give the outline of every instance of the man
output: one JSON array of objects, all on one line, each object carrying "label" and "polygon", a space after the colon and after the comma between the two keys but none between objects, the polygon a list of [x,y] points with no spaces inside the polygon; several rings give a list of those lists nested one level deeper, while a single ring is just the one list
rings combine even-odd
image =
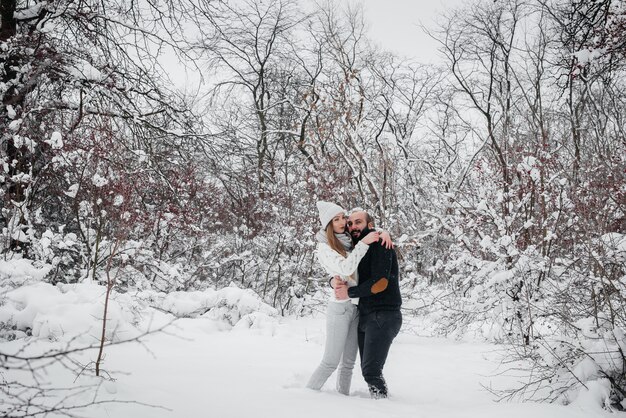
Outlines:
[{"label": "man", "polygon": [[[400,311],[401,301],[396,253],[393,249],[387,249],[378,242],[370,244],[368,251],[358,266],[359,286],[349,287],[342,281],[333,281],[337,299],[360,298],[358,306],[359,310],[358,342],[361,359],[362,374],[368,385],[371,398],[387,398],[387,386],[382,373],[385,362],[392,342],[398,333],[402,323],[402,316]],[[374,221],[366,211],[359,211],[350,214],[347,226],[355,244],[374,229]]]}]

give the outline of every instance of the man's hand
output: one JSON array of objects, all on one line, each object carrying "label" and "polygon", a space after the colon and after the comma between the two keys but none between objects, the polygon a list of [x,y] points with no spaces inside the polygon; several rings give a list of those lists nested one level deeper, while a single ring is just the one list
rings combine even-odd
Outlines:
[{"label": "man's hand", "polygon": [[346,283],[344,282],[340,282],[335,288],[335,296],[337,300],[345,300],[349,298],[347,293],[348,287]]},{"label": "man's hand", "polygon": [[380,238],[382,246],[388,249],[390,249],[394,248],[394,245],[391,239],[391,237],[388,231],[382,231],[380,234]]}]

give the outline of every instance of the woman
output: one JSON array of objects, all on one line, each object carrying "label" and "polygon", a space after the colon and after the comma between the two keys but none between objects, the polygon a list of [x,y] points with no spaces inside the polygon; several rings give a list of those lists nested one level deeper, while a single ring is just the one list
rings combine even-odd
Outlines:
[{"label": "woman", "polygon": [[[350,388],[352,373],[358,349],[357,335],[358,319],[357,300],[337,300],[333,292],[327,308],[326,325],[327,332],[325,349],[322,361],[309,380],[307,388],[319,390],[339,365],[337,381],[337,391],[348,396]],[[350,286],[355,286],[357,282],[357,268],[361,260],[366,253],[370,244],[378,241],[381,237],[378,232],[371,232],[361,240],[353,247],[351,237],[345,232],[346,222],[345,211],[339,206],[333,203],[321,201],[316,203],[322,228],[316,235],[317,244],[316,253],[317,259],[330,276],[339,276]],[[388,234],[384,233],[383,244],[391,245]]]}]

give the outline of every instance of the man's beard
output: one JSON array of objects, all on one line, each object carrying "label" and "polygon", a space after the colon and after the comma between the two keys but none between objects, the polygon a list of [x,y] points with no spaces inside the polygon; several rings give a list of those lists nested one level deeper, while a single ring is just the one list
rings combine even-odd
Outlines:
[{"label": "man's beard", "polygon": [[356,230],[351,233],[351,235],[354,245],[366,236],[371,232],[373,231],[373,230],[366,226],[365,228],[360,231],[358,237],[355,236],[354,233],[357,232]]}]

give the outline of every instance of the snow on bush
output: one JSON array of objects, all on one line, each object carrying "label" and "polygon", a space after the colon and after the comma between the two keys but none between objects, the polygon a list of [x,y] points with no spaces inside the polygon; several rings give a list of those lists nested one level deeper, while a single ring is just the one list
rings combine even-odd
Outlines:
[{"label": "snow on bush", "polygon": [[[262,323],[275,322],[279,312],[274,308],[264,303],[256,293],[249,289],[241,289],[232,284],[219,290],[207,289],[203,291],[159,293],[152,297],[155,306],[159,309],[170,313],[177,317],[202,317],[225,322],[231,326],[247,327],[243,324],[251,324],[246,328],[254,328]],[[239,325],[239,321],[245,321]]]},{"label": "snow on bush", "polygon": [[602,236],[600,240],[604,249],[605,249],[607,258],[612,262],[626,264],[626,234],[614,233],[609,233]]},{"label": "snow on bush", "polygon": [[524,245],[520,238],[509,239],[510,234],[495,232],[490,236],[485,234],[475,241],[475,251],[469,252],[466,246],[451,246],[448,259],[431,267],[432,275],[447,278],[440,286],[424,286],[419,288],[421,301],[415,307],[430,318],[421,322],[438,324],[432,332],[462,338],[480,337],[502,343],[508,348],[505,364],[518,360],[532,373],[533,378],[516,390],[505,391],[513,396],[547,399],[564,403],[592,403],[609,409],[622,401],[626,379],[623,368],[626,350],[626,324],[623,316],[624,286],[626,282],[623,267],[626,261],[626,235],[614,232],[590,238],[585,242],[573,243],[571,254],[564,252],[547,258],[539,245]]},{"label": "snow on bush", "polygon": [[[68,285],[64,284],[53,285],[43,282],[21,286],[4,294],[0,306],[0,338],[14,339],[31,335],[36,338],[57,341],[78,337],[91,344],[100,338],[102,323],[105,287],[100,285],[84,283]],[[106,338],[112,342],[134,337],[138,333],[134,326],[138,322],[137,303],[128,295],[113,292],[109,303]]]},{"label": "snow on bush", "polygon": [[49,273],[52,268],[52,266],[48,264],[43,264],[38,267],[30,260],[24,259],[16,259],[12,260],[0,260],[0,291],[1,291],[8,286],[14,287],[23,284],[40,281]]},{"label": "snow on bush", "polygon": [[573,399],[572,405],[583,407],[592,408],[600,405],[610,410],[611,408],[610,400],[611,388],[611,382],[607,379],[598,379],[598,380],[587,382],[584,387],[579,387],[571,391],[564,399],[564,403],[569,403],[566,399]]},{"label": "snow on bush", "polygon": [[[3,285],[0,297],[0,339],[17,339],[29,336],[53,341],[66,340],[77,337],[85,337],[85,342],[90,344],[100,339],[106,287],[94,282],[85,282],[74,284],[52,284],[42,281],[52,266],[35,267],[31,260],[0,261],[0,280]],[[121,293],[113,290],[108,309],[107,340],[116,341],[132,338],[140,332],[138,326],[143,318],[151,318],[150,310],[154,308],[170,313],[178,318],[203,318],[222,323],[226,328],[274,330],[277,322],[278,311],[262,301],[256,293],[249,289],[240,289],[233,284],[220,290],[208,289],[201,291],[158,293],[148,289],[143,291]]]},{"label": "snow on bush", "polygon": [[234,326],[232,330],[254,330],[266,335],[274,335],[278,324],[276,318],[267,314],[260,312],[254,312],[243,316]]}]

